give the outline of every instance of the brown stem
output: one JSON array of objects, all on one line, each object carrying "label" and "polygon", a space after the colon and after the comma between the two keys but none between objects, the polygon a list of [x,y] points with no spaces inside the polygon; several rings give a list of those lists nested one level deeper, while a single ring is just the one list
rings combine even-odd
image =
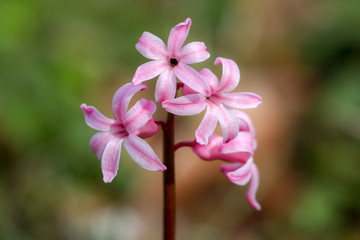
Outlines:
[{"label": "brown stem", "polygon": [[174,127],[175,119],[174,114],[168,113],[167,121],[165,125],[163,125],[163,146],[164,150],[163,155],[164,159],[164,163],[167,168],[167,170],[163,172],[164,200],[164,227],[163,232],[164,236],[164,240],[175,240],[175,220],[176,216],[175,191],[175,177],[174,154]]}]

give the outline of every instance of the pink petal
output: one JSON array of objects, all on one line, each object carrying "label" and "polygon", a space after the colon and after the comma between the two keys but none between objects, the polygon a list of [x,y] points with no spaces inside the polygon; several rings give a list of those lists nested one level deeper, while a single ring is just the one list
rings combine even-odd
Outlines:
[{"label": "pink petal", "polygon": [[149,59],[156,60],[163,60],[167,61],[167,49],[165,44],[161,39],[154,35],[148,32],[144,32],[140,38],[138,43],[135,46],[138,51],[145,57]]},{"label": "pink petal", "polygon": [[259,173],[257,168],[255,164],[253,164],[251,170],[252,175],[247,193],[247,199],[250,204],[253,208],[257,210],[261,210],[261,206],[257,200],[256,199],[256,194],[258,189],[259,183]]},{"label": "pink petal", "polygon": [[255,128],[250,118],[245,112],[237,110],[234,110],[236,116],[239,122],[239,131],[245,131],[250,132],[255,138]]},{"label": "pink petal", "polygon": [[139,91],[146,90],[147,86],[143,84],[134,85],[130,83],[127,83],[118,89],[113,98],[112,105],[112,107],[113,113],[116,119],[121,120],[124,116],[127,110],[130,101],[134,94],[135,94]]},{"label": "pink petal", "polygon": [[144,126],[134,132],[134,134],[140,137],[141,138],[146,138],[150,137],[154,135],[158,132],[158,125],[155,123],[153,118],[151,118]]},{"label": "pink petal", "polygon": [[168,69],[168,63],[163,61],[157,60],[153,61],[150,61],[143,64],[138,67],[133,77],[132,82],[135,85],[147,80],[151,79],[157,76],[163,72],[167,67]]},{"label": "pink petal", "polygon": [[211,103],[207,103],[207,110],[203,119],[200,124],[195,133],[196,139],[196,141],[200,144],[204,145],[208,144],[208,140],[209,138],[213,133],[216,127],[218,120],[216,109]]},{"label": "pink petal", "polygon": [[106,117],[98,111],[95,107],[89,106],[88,106],[84,103],[80,106],[84,113],[85,117],[85,121],[88,126],[94,129],[101,131],[109,131],[110,127],[110,125],[115,121]]},{"label": "pink petal", "polygon": [[94,135],[93,136],[90,141],[90,146],[97,157],[99,159],[101,159],[106,145],[113,137],[109,132],[99,132]]},{"label": "pink petal", "polygon": [[210,54],[206,51],[206,47],[204,43],[202,42],[191,42],[183,47],[180,51],[179,57],[181,62],[185,64],[191,64],[200,62],[204,61],[210,57]]},{"label": "pink petal", "polygon": [[234,153],[241,152],[248,155],[248,159],[249,158],[253,155],[254,143],[254,139],[252,135],[248,132],[239,132],[237,136],[235,138],[219,147],[220,152],[224,154]]},{"label": "pink petal", "polygon": [[144,126],[150,119],[156,110],[156,105],[154,102],[147,100],[143,98],[136,102],[134,106],[124,115],[123,119],[123,123],[128,133],[132,133],[138,129]]},{"label": "pink petal", "polygon": [[214,65],[216,66],[220,64],[222,64],[223,71],[219,86],[218,92],[228,92],[233,90],[238,84],[240,80],[240,72],[238,67],[236,63],[232,60],[224,58],[219,57],[215,60]]},{"label": "pink petal", "polygon": [[211,95],[217,91],[219,85],[219,81],[215,74],[210,70],[206,68],[203,68],[199,73],[201,74],[208,84],[210,88],[210,93]]},{"label": "pink petal", "polygon": [[158,79],[156,84],[155,95],[155,101],[160,103],[166,100],[174,98],[176,93],[176,78],[173,69],[168,68],[163,72],[160,75]]},{"label": "pink petal", "polygon": [[208,85],[204,78],[196,71],[192,68],[185,64],[179,63],[174,69],[176,77],[178,77],[181,82],[182,82],[189,87],[198,92],[204,95],[208,95],[210,94],[210,90]]},{"label": "pink petal", "polygon": [[193,94],[197,94],[198,92],[192,89],[188,86],[184,84],[183,88],[182,89],[182,94],[185,95]]},{"label": "pink petal", "polygon": [[168,50],[171,56],[170,57],[178,56],[177,55],[182,47],[188,34],[191,24],[191,20],[192,19],[188,18],[182,23],[180,23],[173,27],[169,35],[168,42],[167,47],[168,45]]},{"label": "pink petal", "polygon": [[262,101],[262,99],[259,95],[252,93],[245,92],[241,92],[239,93],[230,93],[214,94],[212,97],[216,99],[222,103],[235,108],[245,109],[254,108],[258,106]]},{"label": "pink petal", "polygon": [[172,100],[169,100],[162,102],[162,107],[168,112],[178,115],[186,116],[190,115],[194,115],[199,113],[203,111],[206,107],[207,106],[206,104],[205,97],[200,94],[192,94],[180,97],[179,97]]},{"label": "pink petal", "polygon": [[110,183],[116,175],[118,170],[120,157],[121,150],[121,146],[123,141],[123,139],[114,137],[110,140],[106,146],[102,156],[101,164],[103,176],[103,179],[105,183]]},{"label": "pink petal", "polygon": [[239,126],[238,121],[234,112],[228,107],[221,104],[218,107],[218,117],[221,128],[224,138],[224,143],[228,142],[235,138],[239,132]]},{"label": "pink petal", "polygon": [[[248,183],[251,177],[251,171],[253,163],[253,159],[249,159],[245,164],[225,165],[221,165],[221,169],[226,175],[229,180],[234,183],[238,185],[244,185]],[[235,170],[234,171],[234,167],[239,167]]]},{"label": "pink petal", "polygon": [[133,134],[131,134],[124,140],[124,145],[128,153],[133,160],[140,166],[145,169],[152,171],[162,171],[166,170],[166,168],[161,162],[153,150],[148,144],[147,142],[137,136]]}]

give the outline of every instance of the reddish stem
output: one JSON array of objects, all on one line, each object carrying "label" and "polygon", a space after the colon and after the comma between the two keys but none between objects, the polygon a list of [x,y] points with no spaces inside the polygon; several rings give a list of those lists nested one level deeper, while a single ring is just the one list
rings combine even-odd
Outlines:
[{"label": "reddish stem", "polygon": [[193,147],[195,143],[195,139],[194,141],[186,141],[180,142],[176,144],[175,143],[174,150],[175,151],[182,147]]}]

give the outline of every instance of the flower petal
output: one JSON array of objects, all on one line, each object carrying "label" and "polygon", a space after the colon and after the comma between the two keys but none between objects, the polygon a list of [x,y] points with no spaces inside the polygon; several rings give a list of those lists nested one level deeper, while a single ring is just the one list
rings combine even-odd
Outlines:
[{"label": "flower petal", "polygon": [[99,159],[101,159],[105,148],[107,144],[113,137],[109,132],[99,132],[94,135],[93,136],[90,141],[90,146],[97,157]]},{"label": "flower petal", "polygon": [[210,57],[210,54],[206,51],[206,47],[204,43],[202,42],[191,42],[183,47],[180,51],[179,57],[181,62],[185,64],[191,64],[200,62],[204,61]]},{"label": "flower petal", "polygon": [[151,118],[144,126],[134,132],[134,134],[140,137],[141,138],[146,138],[150,137],[154,135],[158,132],[158,125],[155,123],[153,118]]},{"label": "flower petal", "polygon": [[188,86],[184,84],[182,90],[182,94],[185,95],[194,94],[198,94],[198,92],[192,89]]},{"label": "flower petal", "polygon": [[123,140],[124,139],[113,137],[108,143],[105,148],[102,156],[101,165],[103,175],[103,179],[105,183],[110,183],[116,175],[118,170],[119,164],[120,159],[121,147]]},{"label": "flower petal", "polygon": [[174,27],[172,28],[170,33],[169,36],[167,45],[170,56],[171,57],[177,56],[177,55],[182,47],[188,34],[191,24],[191,20],[192,19],[188,18],[183,22],[178,24]]},{"label": "flower petal", "polygon": [[120,120],[124,117],[128,107],[130,101],[134,94],[135,94],[139,91],[146,90],[147,86],[143,84],[134,85],[130,83],[127,83],[118,89],[113,98],[112,105],[112,107],[113,113],[116,119]]},{"label": "flower petal", "polygon": [[208,85],[204,78],[196,71],[192,68],[185,64],[179,63],[174,69],[175,74],[179,79],[182,82],[189,87],[198,92],[204,95],[210,95],[210,90]]},{"label": "flower petal", "polygon": [[216,109],[211,103],[207,103],[207,110],[203,119],[200,124],[195,133],[196,139],[196,141],[200,144],[204,145],[208,144],[208,140],[209,138],[213,133],[216,127],[218,120]]},{"label": "flower petal", "polygon": [[103,131],[109,131],[110,127],[110,125],[115,121],[112,119],[110,119],[106,117],[98,111],[95,107],[91,106],[88,106],[84,103],[80,106],[84,113],[85,117],[85,121],[88,126],[96,130]]},{"label": "flower petal", "polygon": [[245,131],[250,132],[255,138],[255,128],[253,124],[251,119],[250,118],[245,112],[237,110],[234,110],[236,116],[239,122],[239,131]]},{"label": "flower petal", "polygon": [[219,81],[215,74],[210,70],[206,68],[203,68],[199,73],[201,74],[208,84],[210,88],[211,94],[211,95],[216,92],[219,86]]},{"label": "flower petal", "polygon": [[218,107],[218,117],[221,128],[224,138],[224,143],[228,142],[235,138],[238,135],[239,131],[239,124],[235,114],[230,108],[224,105],[220,104]]},{"label": "flower petal", "polygon": [[140,166],[145,169],[152,171],[162,171],[166,170],[166,168],[161,162],[153,150],[148,144],[146,141],[133,134],[129,134],[129,136],[125,139],[124,144],[125,147],[128,153],[133,160]]},{"label": "flower petal", "polygon": [[219,86],[218,92],[228,92],[233,90],[238,84],[240,80],[240,72],[238,67],[236,63],[232,60],[224,58],[219,57],[215,60],[214,65],[216,66],[220,64],[222,64],[223,71]]},{"label": "flower petal", "polygon": [[248,132],[239,132],[237,136],[235,138],[228,142],[220,146],[220,152],[224,154],[234,153],[241,152],[245,155],[246,154],[249,158],[253,155],[254,145],[254,139],[252,135]]},{"label": "flower petal", "polygon": [[155,101],[160,103],[166,100],[170,99],[174,99],[174,98],[176,94],[176,78],[173,69],[168,68],[165,71],[161,73],[156,83],[155,96]]},{"label": "flower petal", "polygon": [[150,61],[143,64],[138,67],[133,77],[132,82],[135,85],[147,80],[151,79],[157,76],[163,72],[168,66],[168,63],[163,61],[157,60],[153,61]]},{"label": "flower petal", "polygon": [[147,100],[143,98],[136,102],[134,106],[126,113],[125,114],[123,118],[123,123],[128,133],[132,133],[146,124],[152,116],[156,110],[156,104],[152,101]]},{"label": "flower petal", "polygon": [[[230,181],[238,185],[244,185],[248,183],[251,177],[251,171],[253,163],[253,159],[251,158],[244,164],[238,164],[232,165],[234,164],[228,165],[222,165],[221,168],[222,171],[227,177]],[[234,171],[234,167],[239,167],[235,170]]]},{"label": "flower petal", "polygon": [[245,92],[241,92],[237,93],[230,93],[214,94],[213,97],[222,103],[235,108],[245,109],[254,108],[258,106],[262,101],[262,98],[258,95],[253,93]]},{"label": "flower petal", "polygon": [[156,60],[167,60],[167,48],[164,42],[158,37],[148,32],[144,32],[140,38],[138,42],[135,47],[143,56],[149,59]]},{"label": "flower petal", "polygon": [[186,116],[190,115],[194,115],[199,113],[203,111],[206,107],[207,106],[205,100],[206,98],[200,94],[192,94],[180,97],[179,97],[172,100],[169,100],[162,102],[162,107],[168,112],[178,115]]},{"label": "flower petal", "polygon": [[259,183],[259,173],[256,165],[254,164],[253,163],[251,170],[251,174],[252,174],[249,186],[246,197],[251,206],[257,210],[261,210],[261,206],[257,200],[256,199],[256,194],[258,189]]}]

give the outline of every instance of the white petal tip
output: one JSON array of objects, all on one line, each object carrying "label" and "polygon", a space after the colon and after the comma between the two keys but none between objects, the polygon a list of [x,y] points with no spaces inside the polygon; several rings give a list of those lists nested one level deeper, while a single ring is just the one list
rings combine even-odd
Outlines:
[{"label": "white petal tip", "polygon": [[116,172],[115,175],[113,172],[107,171],[103,171],[103,181],[106,183],[111,183],[114,178],[116,176]]}]

